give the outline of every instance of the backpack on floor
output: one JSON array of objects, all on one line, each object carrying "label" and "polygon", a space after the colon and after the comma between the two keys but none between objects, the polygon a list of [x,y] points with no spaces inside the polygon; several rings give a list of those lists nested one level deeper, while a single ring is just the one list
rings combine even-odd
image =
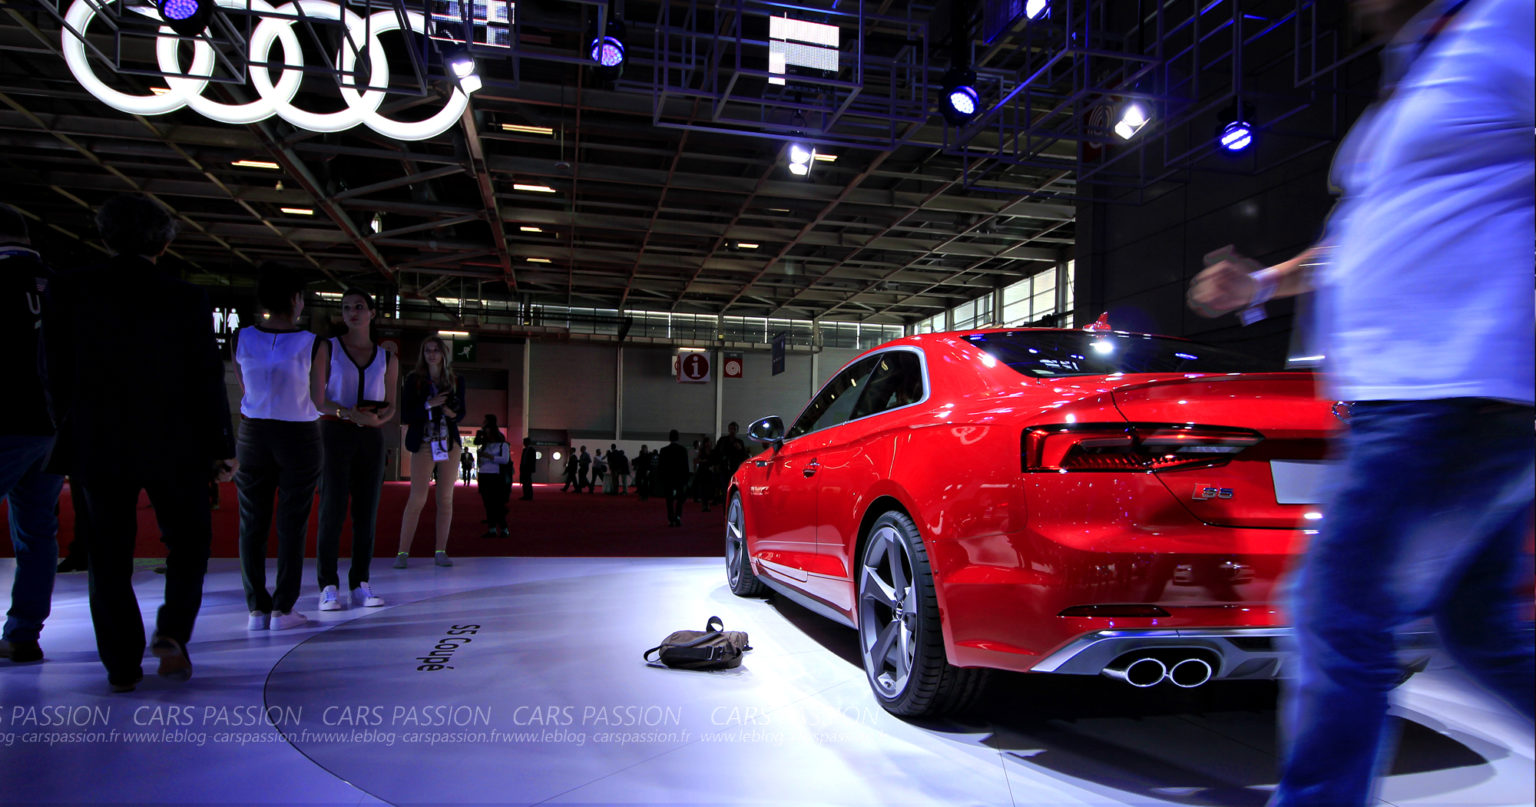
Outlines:
[{"label": "backpack on floor", "polygon": [[[663,666],[680,669],[705,670],[734,668],[740,666],[744,652],[752,649],[748,643],[748,635],[742,631],[723,631],[723,621],[717,616],[712,616],[707,620],[705,631],[682,630],[674,632],[665,638],[660,645],[645,651],[643,657],[650,666]],[[651,659],[653,653],[658,657]]]}]

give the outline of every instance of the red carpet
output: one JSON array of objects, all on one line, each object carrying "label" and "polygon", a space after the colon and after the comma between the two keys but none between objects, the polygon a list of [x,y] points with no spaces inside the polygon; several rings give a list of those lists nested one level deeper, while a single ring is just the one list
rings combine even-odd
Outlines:
[{"label": "red carpet", "polygon": [[[483,538],[485,513],[476,486],[455,486],[453,525],[447,550],[450,556],[627,556],[639,557],[714,556],[723,555],[724,513],[719,506],[704,514],[691,502],[686,505],[681,529],[666,526],[664,499],[654,498],[641,502],[635,494],[614,497],[596,493],[561,493],[559,485],[536,485],[534,500],[520,501],[521,486],[514,486],[508,520],[512,535],[508,538]],[[386,482],[382,493],[374,556],[392,558],[397,550],[400,522],[409,488],[409,482]],[[221,508],[213,512],[213,557],[238,558],[238,511],[233,483],[221,485]],[[147,496],[140,501],[136,555],[140,557],[164,557],[164,550]],[[424,508],[411,550],[414,557],[430,557],[434,548],[435,490]],[[73,535],[74,518],[67,484],[60,502],[60,545],[63,553]],[[307,556],[314,557],[317,511],[312,511],[307,540]],[[343,529],[341,558],[350,556],[350,523]],[[12,556],[10,541],[0,541],[0,557]],[[0,526],[9,531],[4,504],[0,504]],[[270,540],[269,556],[275,556],[275,537]]]}]

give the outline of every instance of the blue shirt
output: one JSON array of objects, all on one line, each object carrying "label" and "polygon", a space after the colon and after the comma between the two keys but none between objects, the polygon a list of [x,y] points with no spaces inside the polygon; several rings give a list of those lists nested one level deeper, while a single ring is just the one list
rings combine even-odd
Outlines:
[{"label": "blue shirt", "polygon": [[1327,228],[1333,252],[1319,279],[1318,312],[1335,397],[1345,400],[1420,400],[1459,397],[1486,397],[1528,403],[1536,401],[1536,116],[1536,54],[1532,0],[1470,0],[1422,51],[1425,33],[1455,3],[1438,0],[1411,21],[1384,52],[1384,81],[1394,89],[1355,124],[1336,154],[1330,181],[1344,194]]}]

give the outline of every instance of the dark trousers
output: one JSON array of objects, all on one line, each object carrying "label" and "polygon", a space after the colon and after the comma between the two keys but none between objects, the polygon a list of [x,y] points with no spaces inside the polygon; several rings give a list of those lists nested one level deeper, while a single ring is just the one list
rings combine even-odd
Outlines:
[{"label": "dark trousers", "polygon": [[524,500],[531,500],[533,497],[533,490],[534,478],[532,473],[525,472],[520,478],[521,488],[522,486],[521,497]]},{"label": "dark trousers", "polygon": [[[299,595],[308,521],[321,468],[322,450],[319,423],[248,419],[242,421],[237,449],[239,468],[236,474],[240,514],[240,550],[242,574],[248,609],[257,612],[291,611]],[[278,548],[275,592],[269,594],[266,588],[266,559],[268,539],[274,520],[274,496]]]},{"label": "dark trousers", "polygon": [[4,628],[4,639],[12,641],[36,641],[50,610],[58,553],[57,536],[59,523],[56,511],[63,478],[44,471],[55,441],[53,436],[16,436],[0,435],[0,499],[8,502],[10,531],[16,562],[11,601]]},{"label": "dark trousers", "polygon": [[349,573],[349,590],[369,580],[370,563],[374,554],[377,513],[384,473],[384,443],[382,429],[362,426],[342,421],[321,421],[320,426],[324,457],[319,484],[319,510],[317,544],[317,574],[319,587],[340,586],[337,568],[341,530],[350,506],[352,521],[352,555]]},{"label": "dark trousers", "polygon": [[1324,523],[1309,545],[1292,594],[1297,653],[1283,711],[1287,743],[1283,774],[1271,806],[1375,804],[1372,789],[1380,758],[1391,751],[1387,721],[1389,694],[1401,678],[1393,630],[1418,618],[1433,617],[1442,646],[1474,679],[1529,720],[1536,712],[1536,653],[1520,596],[1529,592],[1529,556],[1523,551],[1536,485],[1536,442],[1532,433],[1533,408],[1479,399],[1375,401],[1354,404],[1341,460],[1329,470]]},{"label": "dark trousers", "polygon": [[680,522],[684,502],[686,498],[686,489],[680,485],[667,485],[665,490],[667,514],[669,523]]},{"label": "dark trousers", "polygon": [[71,506],[74,516],[73,532],[67,551],[62,553],[71,561],[83,568],[88,564],[89,520],[84,493],[73,479],[69,479],[71,494]]},{"label": "dark trousers", "polygon": [[189,641],[200,606],[211,541],[211,519],[206,486],[211,467],[191,467],[161,478],[108,475],[83,475],[80,480],[93,530],[88,545],[88,580],[90,608],[99,655],[112,680],[130,680],[140,672],[146,644],[141,611],[131,583],[140,491],[147,491],[167,551],[164,602],[157,615],[156,631],[185,645]]},{"label": "dark trousers", "polygon": [[508,497],[510,488],[503,476],[497,472],[482,472],[479,477],[478,488],[486,512],[488,526],[492,528],[507,528]]}]

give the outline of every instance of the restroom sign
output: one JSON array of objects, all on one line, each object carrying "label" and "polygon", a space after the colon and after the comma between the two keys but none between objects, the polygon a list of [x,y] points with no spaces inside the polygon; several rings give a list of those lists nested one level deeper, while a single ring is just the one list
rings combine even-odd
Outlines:
[{"label": "restroom sign", "polygon": [[708,353],[703,351],[680,351],[675,358],[678,381],[682,383],[703,383],[710,380],[711,368],[711,363]]}]

